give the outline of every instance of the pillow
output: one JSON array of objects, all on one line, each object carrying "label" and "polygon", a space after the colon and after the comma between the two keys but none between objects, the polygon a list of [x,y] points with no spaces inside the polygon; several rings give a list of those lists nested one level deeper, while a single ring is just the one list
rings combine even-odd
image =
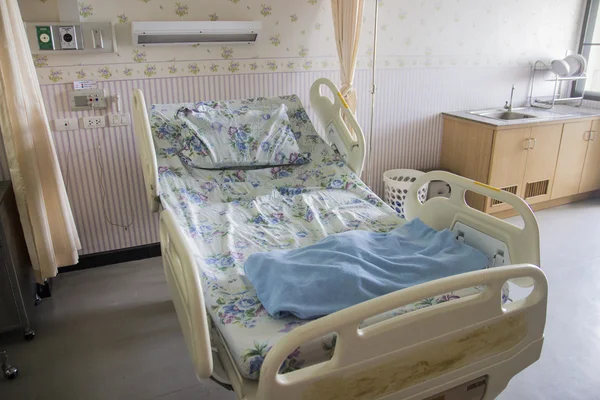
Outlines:
[{"label": "pillow", "polygon": [[283,104],[242,105],[238,108],[231,107],[231,102],[212,102],[208,103],[197,103],[193,108],[183,107],[177,111],[175,118],[185,122],[190,134],[182,139],[182,149],[179,154],[182,162],[188,166],[205,169],[216,169],[246,167],[276,166],[294,164],[303,164],[309,161],[309,154],[302,154],[290,125],[287,113],[287,107]]}]

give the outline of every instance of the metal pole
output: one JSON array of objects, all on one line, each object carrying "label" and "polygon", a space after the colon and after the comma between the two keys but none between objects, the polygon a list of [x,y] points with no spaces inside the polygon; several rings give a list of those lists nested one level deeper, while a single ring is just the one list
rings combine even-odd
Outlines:
[{"label": "metal pole", "polygon": [[375,6],[374,31],[372,60],[372,89],[371,93],[372,95],[371,114],[369,138],[368,151],[368,186],[372,188],[374,183],[374,164],[372,160],[372,154],[374,127],[374,122],[376,83],[375,85],[376,73],[376,57],[377,43],[378,21],[378,16],[379,0],[374,0]]}]

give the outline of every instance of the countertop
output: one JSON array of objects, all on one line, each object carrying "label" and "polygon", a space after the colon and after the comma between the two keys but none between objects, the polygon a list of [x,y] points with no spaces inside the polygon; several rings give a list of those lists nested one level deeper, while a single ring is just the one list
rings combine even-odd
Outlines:
[{"label": "countertop", "polygon": [[[552,109],[548,110],[530,107],[516,107],[512,109],[514,111],[537,116],[537,118],[531,118],[515,120],[500,120],[472,114],[471,110],[467,111],[443,112],[443,115],[451,116],[489,125],[497,127],[503,127],[534,124],[544,122],[563,121],[591,117],[600,117],[600,109],[568,106],[564,105],[555,105]],[[480,111],[494,110],[490,108]],[[497,111],[503,108],[498,106]]]}]

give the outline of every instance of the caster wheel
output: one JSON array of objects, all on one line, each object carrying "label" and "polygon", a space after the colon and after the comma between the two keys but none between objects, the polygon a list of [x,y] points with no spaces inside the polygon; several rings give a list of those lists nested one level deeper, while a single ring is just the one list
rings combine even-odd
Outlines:
[{"label": "caster wheel", "polygon": [[11,380],[12,380],[18,377],[18,370],[16,367],[12,366],[9,366],[4,369],[4,375],[6,379]]},{"label": "caster wheel", "polygon": [[32,330],[26,330],[24,334],[24,336],[25,340],[30,341],[34,339],[35,337],[35,332]]}]

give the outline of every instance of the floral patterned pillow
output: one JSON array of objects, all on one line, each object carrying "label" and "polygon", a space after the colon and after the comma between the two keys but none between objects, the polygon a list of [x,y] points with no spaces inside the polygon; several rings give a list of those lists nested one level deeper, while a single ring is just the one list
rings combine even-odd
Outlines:
[{"label": "floral patterned pillow", "polygon": [[251,106],[239,104],[235,108],[232,102],[202,102],[190,107],[182,107],[177,111],[175,119],[182,120],[189,129],[189,134],[182,138],[182,149],[179,155],[183,163],[192,167],[207,169],[220,169],[227,168],[273,166],[295,164],[303,164],[309,161],[310,154],[301,152],[290,125],[285,104],[264,104]]}]

